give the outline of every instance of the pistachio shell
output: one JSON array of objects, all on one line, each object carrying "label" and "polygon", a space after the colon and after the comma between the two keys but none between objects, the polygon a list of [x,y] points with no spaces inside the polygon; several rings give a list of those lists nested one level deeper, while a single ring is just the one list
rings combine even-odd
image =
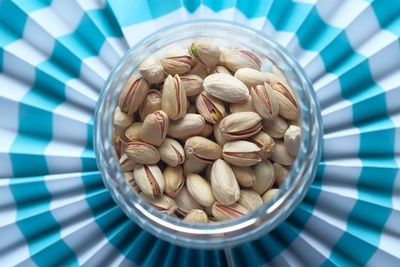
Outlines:
[{"label": "pistachio shell", "polygon": [[258,113],[262,118],[271,120],[277,117],[279,109],[279,103],[270,85],[264,82],[264,85],[258,85],[250,89],[250,93],[252,98],[254,107]]},{"label": "pistachio shell", "polygon": [[280,164],[275,162],[274,164],[273,162],[273,166],[276,180],[276,184],[279,186],[281,186],[286,180],[289,174],[289,171],[284,167]]},{"label": "pistachio shell", "polygon": [[298,153],[301,141],[301,128],[295,125],[291,125],[286,131],[284,135],[284,143],[290,155],[294,157],[296,157]]},{"label": "pistachio shell", "polygon": [[220,146],[222,146],[227,142],[229,141],[225,139],[222,134],[220,130],[219,124],[220,126],[220,121],[217,121],[214,125],[213,130],[214,136],[217,142]]},{"label": "pistachio shell", "polygon": [[203,210],[203,207],[195,201],[191,195],[189,193],[185,185],[182,188],[177,195],[173,198],[177,204],[178,208],[176,212],[184,216],[191,210],[194,209],[199,209]]},{"label": "pistachio shell", "polygon": [[279,116],[272,120],[268,120],[264,119],[263,122],[263,127],[264,131],[272,137],[278,139],[283,138],[284,136],[284,134],[288,128],[288,124],[287,124],[286,120]]},{"label": "pistachio shell", "polygon": [[165,183],[165,194],[171,197],[175,197],[177,195],[184,185],[184,180],[182,167],[180,166],[172,167],[168,166],[163,170],[163,175]]},{"label": "pistachio shell", "polygon": [[141,193],[140,195],[141,197],[155,208],[163,213],[170,215],[174,214],[174,213],[177,209],[177,205],[175,201],[171,198],[165,195],[161,195],[153,199],[154,198],[149,197],[145,194]]},{"label": "pistachio shell", "polygon": [[234,113],[227,116],[222,119],[219,125],[221,133],[224,138],[228,140],[234,140],[246,138],[256,134],[260,131],[262,126],[261,123],[261,117],[257,113],[251,112],[241,112],[239,113]]},{"label": "pistachio shell", "polygon": [[255,191],[260,195],[270,188],[271,188],[275,181],[275,176],[273,167],[270,161],[268,160],[263,160],[263,161],[259,163],[254,167],[256,175],[256,183],[250,188]]},{"label": "pistachio shell", "polygon": [[127,171],[129,172],[124,172],[124,175],[125,179],[132,188],[133,189],[137,192],[140,193],[140,190],[136,183],[136,179],[135,181],[133,171]]},{"label": "pistachio shell", "polygon": [[294,161],[295,158],[289,154],[289,153],[286,147],[282,141],[278,140],[276,140],[275,143],[275,152],[274,150],[271,156],[271,159],[276,162],[280,164],[285,166],[289,166],[293,165]]},{"label": "pistachio shell", "polygon": [[170,166],[176,166],[184,163],[185,157],[184,149],[182,147],[180,143],[175,140],[171,138],[166,138],[159,148],[160,157],[163,162]]},{"label": "pistachio shell", "polygon": [[192,173],[188,175],[186,179],[186,183],[187,189],[190,194],[197,202],[203,206],[207,207],[212,205],[216,201],[215,200],[211,186],[208,181],[204,179],[204,178],[197,174]]},{"label": "pistachio shell", "polygon": [[240,189],[237,181],[233,171],[229,164],[222,159],[218,159],[213,163],[211,171],[211,184],[212,190],[217,201],[223,204],[230,205],[234,203],[239,199],[240,195]]},{"label": "pistachio shell", "polygon": [[188,49],[190,54],[195,58],[195,60],[206,67],[210,68],[215,66],[218,62],[220,54],[220,48],[212,43],[205,41],[201,40],[196,42],[191,43]]},{"label": "pistachio shell", "polygon": [[168,130],[168,136],[175,138],[181,139],[200,134],[204,128],[205,122],[204,118],[201,115],[197,114],[190,113],[188,114],[187,114],[182,118],[178,120],[170,122]]},{"label": "pistachio shell", "polygon": [[260,195],[256,192],[252,190],[248,189],[242,189],[244,190],[240,190],[240,197],[238,203],[240,204],[250,212],[255,210],[261,206],[262,206],[263,202],[263,201]]},{"label": "pistachio shell", "polygon": [[148,115],[145,119],[140,130],[139,135],[141,140],[145,142],[159,147],[166,137],[169,123],[168,115],[162,110],[158,110]]},{"label": "pistachio shell", "polygon": [[260,131],[259,133],[255,135],[248,138],[247,141],[251,142],[258,146],[261,150],[261,155],[263,159],[269,158],[274,150],[275,150],[275,142],[273,138],[269,135],[263,131]]},{"label": "pistachio shell", "polygon": [[184,75],[180,75],[181,80],[187,96],[193,96],[198,94],[202,92],[203,90],[203,79],[197,75],[193,74],[182,74]]},{"label": "pistachio shell", "polygon": [[279,193],[279,191],[281,190],[273,188],[275,189],[270,189],[265,192],[262,196],[263,202],[265,203],[271,200],[275,195]]},{"label": "pistachio shell", "polygon": [[222,101],[212,96],[206,92],[202,92],[197,96],[196,101],[196,106],[198,111],[204,119],[210,123],[214,124],[217,121],[224,117],[226,114],[224,105]]},{"label": "pistachio shell", "polygon": [[149,57],[143,61],[139,68],[139,72],[143,77],[145,79],[151,84],[155,84],[160,83],[164,80],[165,74],[164,69],[159,59],[153,57]]},{"label": "pistachio shell", "polygon": [[113,122],[114,126],[123,128],[127,127],[132,124],[133,120],[133,116],[130,116],[126,113],[121,111],[120,107],[118,106],[117,106],[114,111],[113,116]]},{"label": "pistachio shell", "polygon": [[187,139],[184,147],[187,158],[194,158],[198,160],[202,161],[206,163],[210,163],[217,159],[222,158],[222,148],[216,143],[206,138],[199,136],[195,136]]},{"label": "pistachio shell", "polygon": [[186,92],[184,88],[180,79],[179,75],[175,75],[173,78],[170,74],[166,79],[164,83],[162,94],[162,110],[166,112],[170,120],[176,120],[181,118],[185,116],[187,108],[187,101]]},{"label": "pistachio shell", "polygon": [[119,161],[120,166],[122,170],[126,172],[127,171],[132,171],[136,165],[138,163],[135,160],[131,159],[124,153],[121,157]]},{"label": "pistachio shell", "polygon": [[289,120],[293,120],[297,119],[299,112],[298,106],[296,98],[291,89],[288,85],[283,83],[284,82],[270,82],[270,84],[274,92],[279,104],[279,114],[283,117]]},{"label": "pistachio shell", "polygon": [[149,90],[141,106],[140,105],[139,113],[141,120],[144,120],[148,114],[149,114],[161,109],[161,92],[157,90],[153,89],[152,89],[150,90]]},{"label": "pistachio shell", "polygon": [[241,166],[243,167],[248,166],[252,166],[256,164],[262,160],[261,155],[261,150],[258,146],[253,143],[247,141],[239,140],[237,141],[227,142],[223,147],[222,153],[224,160],[235,166]]},{"label": "pistachio shell", "polygon": [[251,87],[255,87],[258,85],[263,85],[264,83],[269,81],[269,78],[267,74],[258,70],[250,68],[239,68],[235,73],[234,77],[240,80],[250,89]]},{"label": "pistachio shell", "polygon": [[232,166],[234,173],[239,184],[243,187],[250,187],[254,185],[256,181],[256,175],[254,169],[251,167],[246,167]]},{"label": "pistachio shell", "polygon": [[184,173],[185,177],[192,173],[200,173],[208,164],[202,161],[200,161],[194,158],[190,158],[186,160],[184,164]]},{"label": "pistachio shell", "polygon": [[217,66],[213,67],[210,71],[209,74],[222,73],[229,74],[227,75],[232,75],[231,73],[226,67],[222,66]]},{"label": "pistachio shell", "polygon": [[119,101],[119,106],[121,110],[129,115],[131,115],[138,110],[144,99],[149,89],[149,85],[147,81],[142,78],[142,77],[135,74],[132,74],[127,80],[124,85],[120,94]]},{"label": "pistachio shell", "polygon": [[203,86],[204,90],[211,95],[226,102],[235,103],[239,103],[246,102],[249,97],[249,91],[246,85],[239,80],[230,75],[223,73],[215,73],[217,74],[212,74],[208,76],[204,79]]},{"label": "pistachio shell", "polygon": [[207,68],[205,67],[201,64],[197,64],[187,73],[189,74],[193,74],[198,76],[204,80],[205,78],[208,74]]},{"label": "pistachio shell", "polygon": [[250,96],[248,100],[248,101],[241,103],[231,103],[229,107],[230,111],[230,113],[249,112],[257,112],[254,107],[253,102],[251,96]]},{"label": "pistachio shell", "polygon": [[248,213],[248,210],[241,205],[237,203],[235,203],[231,205],[226,205],[216,202],[215,202],[212,208],[212,213],[215,218],[219,221],[221,221],[233,219],[240,217]]},{"label": "pistachio shell", "polygon": [[120,139],[122,143],[126,144],[130,142],[136,141],[140,141],[140,130],[142,126],[143,123],[141,122],[136,122],[121,132],[121,137]]},{"label": "pistachio shell", "polygon": [[167,51],[169,52],[165,53],[161,60],[162,65],[165,71],[169,74],[182,74],[190,70],[191,68],[194,64],[190,55],[186,50],[180,49],[174,49],[176,50]]},{"label": "pistachio shell", "polygon": [[261,62],[259,58],[254,54],[250,51],[237,49],[238,50],[232,50],[223,54],[223,61],[225,66],[229,69],[234,72],[241,68],[251,68],[256,70],[260,70],[261,66]]},{"label": "pistachio shell", "polygon": [[160,159],[160,155],[157,149],[153,146],[152,145],[137,141],[135,141],[127,144],[127,146],[125,150],[125,152],[129,158],[134,160],[138,163],[141,164],[156,164]]},{"label": "pistachio shell", "polygon": [[200,136],[208,138],[206,137],[209,137],[213,132],[213,127],[209,124],[206,123],[203,128],[202,132],[199,133]]},{"label": "pistachio shell", "polygon": [[159,167],[155,165],[147,165],[137,164],[134,170],[134,176],[137,184],[140,189],[143,193],[151,198],[154,198],[158,196],[163,194],[165,185],[163,176],[161,171]]},{"label": "pistachio shell", "polygon": [[206,213],[202,210],[198,209],[191,209],[184,218],[184,221],[193,222],[203,223],[207,223],[208,221],[208,217]]}]

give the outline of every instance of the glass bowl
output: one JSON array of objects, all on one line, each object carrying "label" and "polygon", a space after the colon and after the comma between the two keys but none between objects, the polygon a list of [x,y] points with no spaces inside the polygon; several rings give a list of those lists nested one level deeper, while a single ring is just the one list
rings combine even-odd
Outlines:
[{"label": "glass bowl", "polygon": [[[172,25],[152,34],[129,49],[113,70],[100,94],[95,113],[94,130],[94,141],[97,163],[103,178],[104,183],[115,201],[129,217],[145,230],[162,239],[175,244],[187,247],[212,249],[228,247],[256,239],[270,231],[285,219],[286,219],[303,198],[314,178],[321,154],[322,138],[322,124],[319,104],[311,84],[303,70],[289,52],[273,41],[263,33],[238,24],[219,21],[203,20]],[[273,68],[281,71],[296,92],[302,116],[302,141],[298,156],[285,183],[281,185],[279,193],[272,199],[254,212],[233,220],[204,224],[187,222],[164,214],[154,208],[133,191],[125,179],[114,152],[112,138],[112,119],[114,109],[117,103],[118,95],[126,79],[131,73],[138,72],[138,68],[142,60],[154,54],[160,57],[164,52],[173,48],[186,48],[191,41],[200,39],[208,40],[219,45],[230,49],[239,48],[250,50],[260,57],[264,71],[269,71]]]}]

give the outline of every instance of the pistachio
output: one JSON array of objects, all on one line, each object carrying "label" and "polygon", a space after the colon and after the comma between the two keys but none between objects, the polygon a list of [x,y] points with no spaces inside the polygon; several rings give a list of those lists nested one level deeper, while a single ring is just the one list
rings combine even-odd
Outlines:
[{"label": "pistachio", "polygon": [[184,88],[178,74],[173,77],[169,74],[164,83],[162,95],[162,110],[166,112],[170,120],[176,120],[182,118],[186,114],[187,106],[187,101],[186,92]]},{"label": "pistachio", "polygon": [[275,148],[275,142],[273,138],[269,135],[263,131],[260,131],[259,133],[255,135],[248,138],[247,141],[251,142],[258,146],[261,150],[261,155],[263,159],[269,158],[274,150]]},{"label": "pistachio", "polygon": [[210,68],[215,66],[218,62],[220,54],[220,48],[217,46],[213,44],[206,41],[201,40],[196,42],[191,43],[188,50],[195,60],[204,66]]},{"label": "pistachio", "polygon": [[209,137],[213,132],[213,127],[209,124],[206,123],[203,128],[202,132],[199,133],[200,136],[205,137]]},{"label": "pistachio", "polygon": [[263,203],[267,203],[269,201],[278,193],[279,193],[280,190],[275,188],[271,189],[270,189],[265,192],[262,196]]},{"label": "pistachio", "polygon": [[255,191],[260,195],[270,188],[271,188],[274,183],[275,179],[275,176],[273,167],[270,161],[267,159],[259,163],[254,167],[256,176],[256,180],[255,184],[250,188]]},{"label": "pistachio", "polygon": [[187,189],[190,194],[197,202],[203,206],[207,207],[212,205],[216,201],[215,200],[211,186],[209,182],[199,175],[193,173],[188,175],[186,179],[186,183]]},{"label": "pistachio", "polygon": [[210,71],[209,74],[222,73],[229,74],[227,75],[232,75],[231,73],[226,67],[222,66],[217,66],[213,67]]},{"label": "pistachio", "polygon": [[239,103],[246,102],[249,97],[249,91],[246,85],[239,80],[230,75],[223,73],[215,73],[217,74],[212,74],[208,76],[204,79],[203,86],[204,90],[211,95],[217,98],[227,102],[234,103]]},{"label": "pistachio", "polygon": [[256,192],[252,190],[246,189],[242,189],[244,190],[240,190],[240,197],[238,203],[240,204],[250,212],[255,210],[261,206],[262,206],[263,202],[263,201],[259,194]]},{"label": "pistachio", "polygon": [[220,55],[218,65],[222,66],[226,66],[225,60],[227,57],[227,56],[231,51],[232,50],[222,47],[220,47]]},{"label": "pistachio", "polygon": [[187,110],[187,115],[188,113],[192,113],[196,114],[197,112],[197,108],[196,106],[192,104],[193,105],[188,105]]},{"label": "pistachio", "polygon": [[288,176],[289,172],[289,171],[280,164],[275,162],[274,164],[273,162],[273,166],[276,180],[276,184],[279,186],[281,186],[286,180]]},{"label": "pistachio", "polygon": [[235,72],[239,69],[244,68],[251,68],[256,70],[260,70],[261,66],[261,62],[259,58],[254,54],[250,51],[237,49],[238,50],[232,50],[223,54],[223,61],[225,66],[233,72]]},{"label": "pistachio", "polygon": [[196,114],[191,113],[187,114],[182,118],[178,120],[170,122],[168,130],[168,135],[174,138],[178,138],[181,139],[196,135],[201,133],[203,129],[205,124],[205,120],[204,119],[201,115],[197,114]]},{"label": "pistachio", "polygon": [[177,195],[173,198],[177,204],[178,208],[176,212],[183,216],[186,216],[189,211],[193,209],[199,209],[203,210],[202,206],[196,202],[193,198],[189,193],[185,185],[182,188]]},{"label": "pistachio", "polygon": [[261,121],[261,117],[256,113],[252,112],[241,112],[239,113],[234,113],[225,117],[221,121],[219,125],[220,130],[223,137],[228,140],[234,140],[246,138],[256,134],[261,130],[262,125]]},{"label": "pistachio", "polygon": [[240,195],[240,189],[237,181],[233,171],[229,164],[222,159],[218,159],[213,163],[211,171],[211,184],[212,190],[217,201],[221,203],[226,205],[230,205],[234,203],[239,199]]},{"label": "pistachio", "polygon": [[198,209],[191,209],[184,218],[184,221],[194,222],[203,223],[207,223],[208,221],[208,217],[206,213],[202,210]]},{"label": "pistachio", "polygon": [[262,118],[271,120],[278,116],[279,104],[270,85],[265,83],[262,85],[258,85],[250,89],[250,93],[252,98],[254,107]]},{"label": "pistachio", "polygon": [[161,60],[162,65],[165,71],[169,74],[182,74],[190,70],[193,65],[194,67],[194,64],[190,55],[186,50],[180,49],[175,49],[177,50],[173,50],[166,52]]},{"label": "pistachio", "polygon": [[145,142],[159,147],[166,137],[169,123],[168,115],[162,110],[158,110],[146,116],[139,133],[140,139]]},{"label": "pistachio", "polygon": [[233,203],[232,205],[226,205],[216,202],[215,202],[212,208],[212,213],[215,218],[219,221],[221,221],[233,219],[240,217],[248,213],[248,210],[241,205],[237,203]]},{"label": "pistachio", "polygon": [[165,194],[171,197],[175,197],[177,195],[184,185],[184,180],[182,167],[180,166],[173,167],[169,166],[167,166],[164,171],[163,174],[164,179],[165,183]]},{"label": "pistachio", "polygon": [[210,207],[204,207],[204,210],[206,214],[210,217],[214,216],[212,214],[212,206],[208,206]]},{"label": "pistachio", "polygon": [[184,90],[185,89],[187,97],[188,96],[193,96],[198,94],[202,92],[203,90],[203,79],[200,77],[194,74],[184,74],[180,76]]},{"label": "pistachio", "polygon": [[275,151],[272,152],[271,159],[276,162],[280,164],[285,166],[289,166],[293,165],[294,161],[294,157],[289,154],[289,152],[283,142],[279,140],[276,140],[275,143]]},{"label": "pistachio", "polygon": [[211,183],[211,172],[212,166],[211,164],[207,164],[207,166],[205,170],[205,179],[209,182]]},{"label": "pistachio", "polygon": [[291,125],[286,131],[284,135],[284,143],[290,155],[294,157],[296,157],[298,153],[301,141],[301,128],[295,125]]},{"label": "pistachio", "polygon": [[139,68],[139,72],[143,77],[145,79],[151,84],[157,84],[163,82],[165,75],[164,69],[159,59],[152,57],[150,57],[145,60],[142,63]]},{"label": "pistachio", "polygon": [[286,131],[288,127],[288,125],[285,119],[284,119],[279,116],[278,116],[273,120],[268,120],[264,119],[263,122],[263,127],[264,131],[272,137],[278,139],[283,138]]},{"label": "pistachio", "polygon": [[155,165],[147,165],[137,164],[134,170],[134,176],[137,184],[141,191],[146,195],[152,198],[162,195],[164,191],[164,179],[161,171],[159,167]]},{"label": "pistachio", "polygon": [[199,76],[203,81],[208,74],[207,68],[205,67],[201,64],[197,64],[187,73],[189,74],[193,74]]},{"label": "pistachio", "polygon": [[150,89],[152,90],[149,90],[141,106],[140,105],[139,113],[141,120],[144,120],[148,114],[150,114],[156,111],[161,109],[161,95],[160,91],[154,89]]},{"label": "pistachio", "polygon": [[199,136],[195,136],[187,139],[184,147],[187,158],[193,158],[198,160],[209,164],[213,162],[213,161],[222,157],[222,150],[220,146],[216,143],[206,138]]},{"label": "pistachio", "polygon": [[269,78],[267,74],[263,72],[250,68],[241,68],[236,71],[234,77],[240,80],[250,89],[251,87],[255,87],[258,85],[263,85],[264,83],[269,81]]},{"label": "pistachio", "polygon": [[129,158],[128,157],[126,154],[127,153],[123,153],[119,161],[120,166],[122,170],[126,172],[128,171],[132,171],[136,165],[137,163],[136,161]]},{"label": "pistachio", "polygon": [[120,159],[124,149],[122,148],[122,144],[120,136],[115,136],[114,134],[113,139],[114,148],[115,156],[119,159]]},{"label": "pistachio", "polygon": [[271,83],[275,83],[282,82],[282,76],[280,74],[269,72],[264,72],[264,74],[267,78],[268,76],[268,81],[266,82]]},{"label": "pistachio", "polygon": [[221,100],[218,99],[212,96],[206,92],[202,92],[197,96],[196,101],[196,105],[198,112],[202,115],[205,120],[213,124],[217,121],[219,120],[226,115],[225,110],[225,108]]},{"label": "pistachio", "polygon": [[220,121],[217,121],[214,125],[213,130],[214,136],[217,142],[220,146],[223,146],[228,140],[225,139],[222,134],[220,130]]},{"label": "pistachio", "polygon": [[148,197],[146,194],[141,193],[140,195],[144,200],[150,204],[155,208],[163,213],[170,215],[174,214],[177,209],[178,208],[176,203],[172,198],[165,195],[161,195],[155,198]]},{"label": "pistachio", "polygon": [[124,85],[120,94],[119,102],[119,106],[121,110],[129,115],[131,115],[138,110],[144,99],[149,89],[149,85],[146,80],[145,80],[140,76],[133,74],[127,79]]},{"label": "pistachio", "polygon": [[299,112],[297,103],[296,98],[293,93],[289,86],[284,84],[283,82],[271,82],[270,84],[274,92],[279,104],[279,114],[283,117],[289,120],[293,120],[297,118]]},{"label": "pistachio", "polygon": [[256,177],[255,170],[251,167],[246,167],[232,166],[233,171],[239,184],[243,187],[250,187],[254,185],[256,181]]},{"label": "pistachio", "polygon": [[243,103],[231,103],[229,107],[231,113],[248,112],[257,112],[255,108],[254,107],[253,102],[251,96],[247,99],[249,100]]},{"label": "pistachio", "polygon": [[179,142],[175,140],[170,138],[166,138],[159,148],[160,157],[162,161],[166,163],[169,166],[173,166],[173,167],[184,163],[185,158],[185,154],[183,149]]},{"label": "pistachio", "polygon": [[208,164],[202,161],[200,161],[194,158],[190,158],[186,160],[184,164],[184,173],[185,177],[192,173],[200,173]]},{"label": "pistachio", "polygon": [[133,120],[133,116],[130,116],[126,113],[121,111],[121,110],[119,106],[117,106],[114,111],[113,118],[113,124],[117,127],[125,128],[132,124]]},{"label": "pistachio", "polygon": [[136,161],[137,163],[142,164],[156,164],[160,159],[160,155],[157,149],[153,146],[152,145],[137,141],[135,141],[127,144],[127,146],[125,150],[125,152],[129,158]]},{"label": "pistachio", "polygon": [[133,172],[131,171],[126,171],[128,172],[124,172],[124,175],[125,179],[128,183],[136,192],[140,193],[140,190],[137,184],[136,183]]},{"label": "pistachio", "polygon": [[222,153],[224,160],[235,166],[239,166],[243,167],[248,166],[252,166],[256,164],[262,160],[261,155],[261,150],[258,146],[253,143],[247,141],[239,140],[235,141],[227,142],[223,147]]},{"label": "pistachio", "polygon": [[139,133],[143,123],[141,122],[135,122],[130,126],[124,130],[123,130],[121,134],[120,139],[122,143],[127,144],[130,142],[137,141],[141,140],[140,139]]}]

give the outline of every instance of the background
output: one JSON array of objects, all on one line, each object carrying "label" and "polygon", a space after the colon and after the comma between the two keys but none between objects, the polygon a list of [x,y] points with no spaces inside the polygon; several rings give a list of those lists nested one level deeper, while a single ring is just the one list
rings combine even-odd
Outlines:
[{"label": "background", "polygon": [[305,69],[319,97],[324,123],[324,150],[316,178],[303,201],[288,219],[263,238],[231,249],[232,262],[237,266],[257,266],[265,264],[273,266],[345,266],[349,265],[400,266],[400,176],[399,172],[400,134],[400,1],[280,0],[233,0],[221,1],[202,0],[140,1],[52,0],[17,1],[0,0],[0,255],[0,265],[97,265],[101,266],[128,265],[207,266],[228,264],[224,251],[192,250],[171,245],[143,231],[123,214],[104,186],[96,165],[92,141],[93,115],[99,91],[112,68],[127,49],[152,32],[172,23],[208,18],[239,22],[263,32],[288,49]]}]

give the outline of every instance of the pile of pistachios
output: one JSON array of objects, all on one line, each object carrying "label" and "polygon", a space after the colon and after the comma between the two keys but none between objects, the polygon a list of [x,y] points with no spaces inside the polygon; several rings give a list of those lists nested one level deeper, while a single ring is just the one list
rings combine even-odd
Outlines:
[{"label": "pile of pistachios", "polygon": [[229,50],[205,41],[198,41],[190,44],[188,49],[176,49],[165,53],[161,59],[150,57],[143,61],[139,69],[140,74],[131,74],[126,81],[119,96],[119,103],[113,114],[113,140],[115,152],[126,179],[134,190],[145,200],[161,212],[192,222],[209,222],[233,219],[253,211],[272,198],[279,190],[279,186],[284,183],[297,154],[301,140],[301,121],[298,103],[292,88],[281,71],[263,72],[260,59],[253,52],[241,49]]}]

